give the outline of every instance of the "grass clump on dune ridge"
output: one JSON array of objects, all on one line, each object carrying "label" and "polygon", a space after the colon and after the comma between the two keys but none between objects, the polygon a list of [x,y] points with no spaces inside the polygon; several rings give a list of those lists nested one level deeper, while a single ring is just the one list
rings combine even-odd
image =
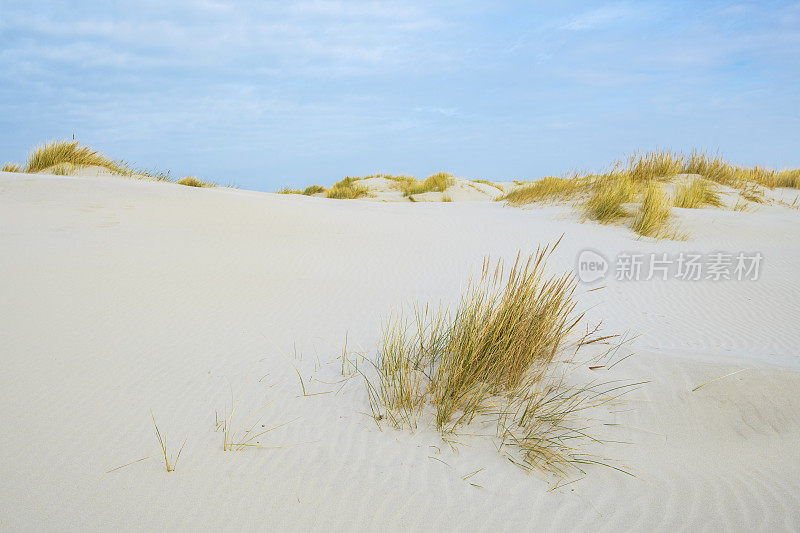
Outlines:
[{"label": "grass clump on dune ridge", "polygon": [[1,169],[0,170],[0,171],[7,172],[21,172],[21,169],[19,164],[13,163],[5,163]]},{"label": "grass clump on dune ridge", "polygon": [[546,264],[557,244],[539,249],[527,259],[520,256],[506,276],[501,261],[493,267],[486,259],[479,281],[471,284],[454,312],[415,309],[412,324],[400,316],[390,319],[381,339],[375,367],[376,379],[365,378],[374,419],[379,423],[384,420],[396,428],[416,427],[430,405],[437,430],[449,433],[473,422],[496,424],[500,442],[499,449],[517,464],[529,470],[540,469],[564,475],[573,467],[598,461],[578,448],[596,439],[586,434],[584,411],[608,403],[617,384],[600,383],[576,384],[567,379],[565,361],[571,361],[581,347],[611,338],[595,336],[598,328],[581,330],[583,315],[575,311],[577,303],[574,297],[577,282],[572,274],[547,275]]},{"label": "grass clump on dune ridge", "polygon": [[664,236],[666,222],[670,215],[670,203],[669,198],[664,190],[663,186],[655,182],[651,182],[648,186],[639,213],[633,223],[632,228],[635,232],[643,236],[657,237]]},{"label": "grass clump on dune ridge", "polygon": [[684,208],[700,208],[707,205],[715,207],[719,207],[723,205],[719,195],[715,190],[712,183],[703,179],[696,179],[692,181],[685,183],[678,187],[674,203],[675,207]]},{"label": "grass clump on dune ridge", "polygon": [[304,195],[308,196],[326,191],[326,189],[319,185],[311,185],[302,190],[292,188],[287,186],[277,191],[278,194],[295,194]]},{"label": "grass clump on dune ridge", "polygon": [[360,179],[353,177],[347,177],[333,185],[327,192],[327,197],[337,199],[355,199],[367,196],[369,193],[368,188],[354,183]]},{"label": "grass clump on dune ridge", "polygon": [[599,179],[592,184],[589,195],[582,204],[585,216],[590,219],[604,223],[610,223],[631,215],[622,204],[632,202],[636,196],[636,185],[626,176],[615,179],[607,177]]},{"label": "grass clump on dune ridge", "polygon": [[477,180],[472,180],[473,182],[482,184],[494,187],[495,188],[502,192],[504,192],[503,188],[499,185],[489,180],[483,179],[475,179]]},{"label": "grass clump on dune ridge", "polygon": [[571,198],[585,190],[586,181],[577,176],[570,178],[547,177],[512,191],[499,198],[498,201],[505,201],[513,205],[519,205],[531,203],[563,200]]},{"label": "grass clump on dune ridge", "polygon": [[800,169],[795,169],[793,170],[785,170],[778,173],[775,179],[775,187],[782,187],[800,189]]},{"label": "grass clump on dune ridge", "polygon": [[75,167],[96,166],[104,167],[113,172],[125,173],[126,169],[118,163],[88,147],[80,145],[78,141],[54,140],[39,146],[30,153],[26,171],[30,173],[41,171],[60,164],[68,164]]},{"label": "grass clump on dune ridge", "polygon": [[193,176],[186,176],[186,177],[178,181],[177,184],[193,187],[199,187],[203,188],[210,187],[215,187],[215,184],[208,182],[204,182]]},{"label": "grass clump on dune ridge", "polygon": [[454,183],[453,175],[445,172],[439,172],[430,176],[423,181],[415,180],[412,182],[407,182],[403,190],[404,196],[409,196],[417,194],[421,194],[427,192],[443,192]]}]

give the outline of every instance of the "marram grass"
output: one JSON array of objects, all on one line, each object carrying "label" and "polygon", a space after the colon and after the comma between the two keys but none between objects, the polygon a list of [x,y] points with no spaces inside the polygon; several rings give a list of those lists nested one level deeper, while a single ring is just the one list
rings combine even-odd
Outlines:
[{"label": "marram grass", "polygon": [[497,200],[504,201],[512,205],[520,205],[540,202],[559,201],[571,198],[584,191],[586,187],[586,182],[578,177],[567,178],[551,177],[545,177],[529,185],[525,185],[512,191]]},{"label": "marram grass", "polygon": [[5,163],[0,170],[4,172],[21,172],[21,169],[19,164],[13,163]]},{"label": "marram grass", "polygon": [[415,181],[406,181],[404,185],[403,192],[405,196],[411,196],[416,194],[420,194],[428,192],[443,192],[448,188],[454,184],[453,175],[445,172],[439,172],[430,176],[423,181],[413,180]]},{"label": "marram grass", "polygon": [[695,179],[691,181],[683,184],[677,188],[674,204],[677,208],[701,208],[705,206],[721,207],[723,205],[718,192],[715,189],[714,183],[704,179]]},{"label": "marram grass", "polygon": [[193,176],[187,176],[176,183],[178,184],[192,187],[201,187],[203,188],[208,187],[212,187],[216,186],[212,183],[202,181],[197,178]]},{"label": "marram grass", "polygon": [[104,167],[113,172],[125,173],[125,169],[118,163],[88,147],[80,145],[78,141],[56,140],[42,144],[29,153],[26,171],[31,173],[41,171],[60,164],[69,164],[75,167],[96,166]]},{"label": "marram grass", "polygon": [[665,236],[667,227],[667,221],[670,216],[670,200],[662,185],[654,181],[648,185],[639,213],[633,223],[632,228],[635,232],[643,236],[652,237],[661,237]]},{"label": "marram grass", "polygon": [[369,192],[367,188],[362,185],[355,184],[359,178],[351,177],[347,177],[332,186],[325,195],[329,198],[340,199],[356,199],[362,197],[368,196]]},{"label": "marram grass", "polygon": [[602,407],[633,385],[616,382],[575,382],[568,374],[578,352],[583,346],[606,341],[616,336],[600,337],[595,329],[583,327],[584,315],[576,311],[576,280],[572,274],[548,275],[547,263],[557,243],[539,249],[529,257],[519,256],[507,275],[501,261],[494,265],[486,259],[479,280],[470,284],[454,312],[414,307],[411,320],[401,314],[390,317],[381,338],[372,373],[363,372],[373,417],[379,425],[385,422],[396,428],[416,428],[426,415],[442,434],[454,433],[473,423],[494,424],[499,441],[498,449],[515,463],[528,470],[542,470],[564,476],[581,469],[581,465],[603,461],[582,450],[585,445],[598,441],[586,427],[586,411]]},{"label": "marram grass", "polygon": [[633,202],[636,196],[636,184],[625,175],[618,178],[604,177],[597,180],[592,184],[588,196],[583,202],[582,207],[586,217],[604,224],[614,222],[624,217],[631,216],[623,204]]}]

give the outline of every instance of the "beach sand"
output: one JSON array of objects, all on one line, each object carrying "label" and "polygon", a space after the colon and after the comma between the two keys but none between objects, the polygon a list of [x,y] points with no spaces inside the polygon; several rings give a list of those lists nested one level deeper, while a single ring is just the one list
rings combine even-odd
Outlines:
[{"label": "beach sand", "polygon": [[[0,344],[2,351],[0,530],[36,530],[499,530],[796,530],[800,525],[800,228],[797,209],[768,205],[748,214],[721,209],[673,210],[690,241],[638,239],[627,227],[582,222],[568,206],[511,208],[458,191],[450,203],[350,201],[219,188],[203,189],[113,177],[76,177],[0,173]],[[637,353],[615,367],[614,377],[649,382],[606,420],[604,454],[632,475],[593,466],[581,480],[559,487],[546,475],[526,473],[497,453],[492,437],[462,435],[449,444],[430,426],[410,432],[375,426],[361,379],[342,380],[340,358],[343,346],[372,355],[388,312],[410,302],[454,303],[485,256],[509,259],[564,236],[549,265],[555,273],[574,268],[579,251],[589,247],[611,258],[620,253],[759,252],[764,256],[758,281],[606,281],[604,289],[579,294],[579,307],[606,332],[636,334],[628,349]],[[258,440],[262,447],[223,453],[221,433],[214,427],[246,384],[237,408],[244,415],[273,400],[263,411],[265,429],[286,423]],[[175,472],[167,473],[158,456],[109,473],[115,467],[159,452],[150,410],[172,453],[187,439]]]}]

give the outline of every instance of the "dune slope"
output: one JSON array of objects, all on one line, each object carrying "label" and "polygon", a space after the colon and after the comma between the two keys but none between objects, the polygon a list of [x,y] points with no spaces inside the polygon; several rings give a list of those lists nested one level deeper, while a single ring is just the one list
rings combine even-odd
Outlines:
[{"label": "dune slope", "polygon": [[[0,173],[0,340],[2,355],[0,526],[5,529],[126,530],[157,529],[430,530],[669,530],[684,529],[793,530],[800,526],[800,309],[799,305],[800,226],[797,211],[775,208],[753,213],[681,209],[679,221],[695,235],[690,242],[635,240],[628,229],[579,222],[568,208],[512,209],[490,202],[390,203],[344,201],[226,189],[201,189],[117,178],[86,178]],[[607,436],[628,444],[609,444],[605,452],[637,478],[606,468],[590,468],[585,479],[554,490],[552,480],[523,472],[495,452],[491,439],[467,437],[451,446],[429,427],[410,433],[378,428],[367,415],[366,395],[358,379],[342,381],[340,356],[346,337],[350,348],[371,354],[388,310],[410,301],[453,302],[484,256],[511,258],[565,234],[551,267],[571,270],[580,251],[589,246],[611,257],[619,252],[758,251],[765,257],[760,280],[749,282],[607,281],[606,288],[581,295],[580,305],[609,332],[633,331],[635,355],[620,365],[622,377],[651,381],[611,418]],[[243,417],[264,404],[264,430],[285,423],[257,440],[264,447],[225,453],[215,424],[231,406],[233,396]],[[174,453],[188,439],[174,473],[155,457],[106,474],[112,468],[159,452],[150,410]],[[739,373],[691,391],[705,382],[741,369]]]}]

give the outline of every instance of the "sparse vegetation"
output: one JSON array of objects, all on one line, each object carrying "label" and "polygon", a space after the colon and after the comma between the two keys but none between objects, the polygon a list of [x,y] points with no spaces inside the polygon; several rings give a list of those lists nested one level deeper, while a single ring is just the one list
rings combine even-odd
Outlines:
[{"label": "sparse vegetation", "polygon": [[60,164],[69,164],[75,167],[96,166],[104,167],[113,172],[124,173],[128,170],[116,162],[88,147],[80,145],[78,141],[55,140],[39,146],[32,151],[28,158],[28,163],[26,171],[32,173],[47,169]]},{"label": "sparse vegetation", "polygon": [[493,266],[486,260],[478,283],[471,284],[454,312],[414,308],[412,324],[400,315],[390,318],[380,341],[373,380],[364,375],[373,416],[379,425],[384,420],[396,428],[416,427],[424,415],[426,405],[432,406],[435,426],[444,433],[451,433],[473,422],[496,424],[500,451],[527,470],[540,469],[564,475],[584,464],[601,462],[579,448],[597,439],[587,433],[585,411],[602,405],[611,399],[613,391],[620,392],[630,385],[592,383],[582,384],[570,380],[567,369],[581,347],[611,339],[597,335],[597,328],[580,329],[584,316],[576,311],[576,280],[571,274],[548,276],[545,267],[557,244],[541,248],[527,259],[519,256],[509,274],[504,277],[502,261]]},{"label": "sparse vegetation", "polygon": [[1,171],[6,172],[21,172],[21,170],[20,165],[19,165],[15,163],[5,163],[2,168]]},{"label": "sparse vegetation", "polygon": [[690,182],[684,183],[678,187],[674,203],[675,207],[684,208],[701,208],[707,205],[715,207],[719,207],[723,205],[719,195],[715,189],[713,183],[703,179],[695,179]]},{"label": "sparse vegetation", "polygon": [[625,175],[617,178],[606,177],[599,179],[592,184],[589,195],[583,204],[584,213],[587,218],[604,223],[610,223],[631,215],[622,204],[632,202],[636,195],[636,185]]},{"label": "sparse vegetation", "polygon": [[409,196],[417,194],[421,194],[427,192],[443,192],[449,187],[454,184],[454,180],[452,174],[443,172],[439,172],[430,176],[423,181],[415,180],[413,182],[407,181],[403,190],[405,196]]},{"label": "sparse vegetation", "polygon": [[778,173],[775,179],[775,186],[780,187],[800,189],[800,169],[796,169],[792,170],[785,170]]},{"label": "sparse vegetation", "polygon": [[154,415],[151,410],[151,415],[159,444],[162,450],[163,455],[167,472],[173,472],[176,466],[187,439],[185,439],[176,456],[172,456],[168,455],[166,440],[166,437],[162,438],[154,417]]},{"label": "sparse vegetation", "polygon": [[488,180],[482,179],[477,179],[475,180],[471,180],[477,183],[478,183],[491,186],[497,189],[502,192],[503,192],[503,188],[499,185],[498,184]]},{"label": "sparse vegetation", "polygon": [[633,223],[632,229],[637,233],[643,236],[654,237],[661,237],[665,235],[665,225],[670,215],[670,203],[669,198],[665,191],[663,186],[655,181],[651,181],[648,186],[639,213]]},{"label": "sparse vegetation", "polygon": [[507,202],[512,205],[519,205],[531,203],[566,200],[573,197],[586,189],[586,181],[578,177],[567,178],[551,177],[545,177],[540,180],[516,189],[501,197],[498,200]]},{"label": "sparse vegetation", "polygon": [[347,177],[337,183],[327,191],[327,197],[337,199],[355,199],[366,196],[370,193],[367,188],[361,185],[357,185],[355,182],[359,180],[359,178],[351,177]]},{"label": "sparse vegetation", "polygon": [[178,184],[192,187],[213,187],[216,185],[208,182],[204,182],[193,176],[187,176],[176,183]]},{"label": "sparse vegetation", "polygon": [[320,185],[311,185],[307,187],[302,191],[303,196],[304,195],[305,195],[309,196],[314,194],[321,193],[326,191],[325,187],[324,187]]}]

